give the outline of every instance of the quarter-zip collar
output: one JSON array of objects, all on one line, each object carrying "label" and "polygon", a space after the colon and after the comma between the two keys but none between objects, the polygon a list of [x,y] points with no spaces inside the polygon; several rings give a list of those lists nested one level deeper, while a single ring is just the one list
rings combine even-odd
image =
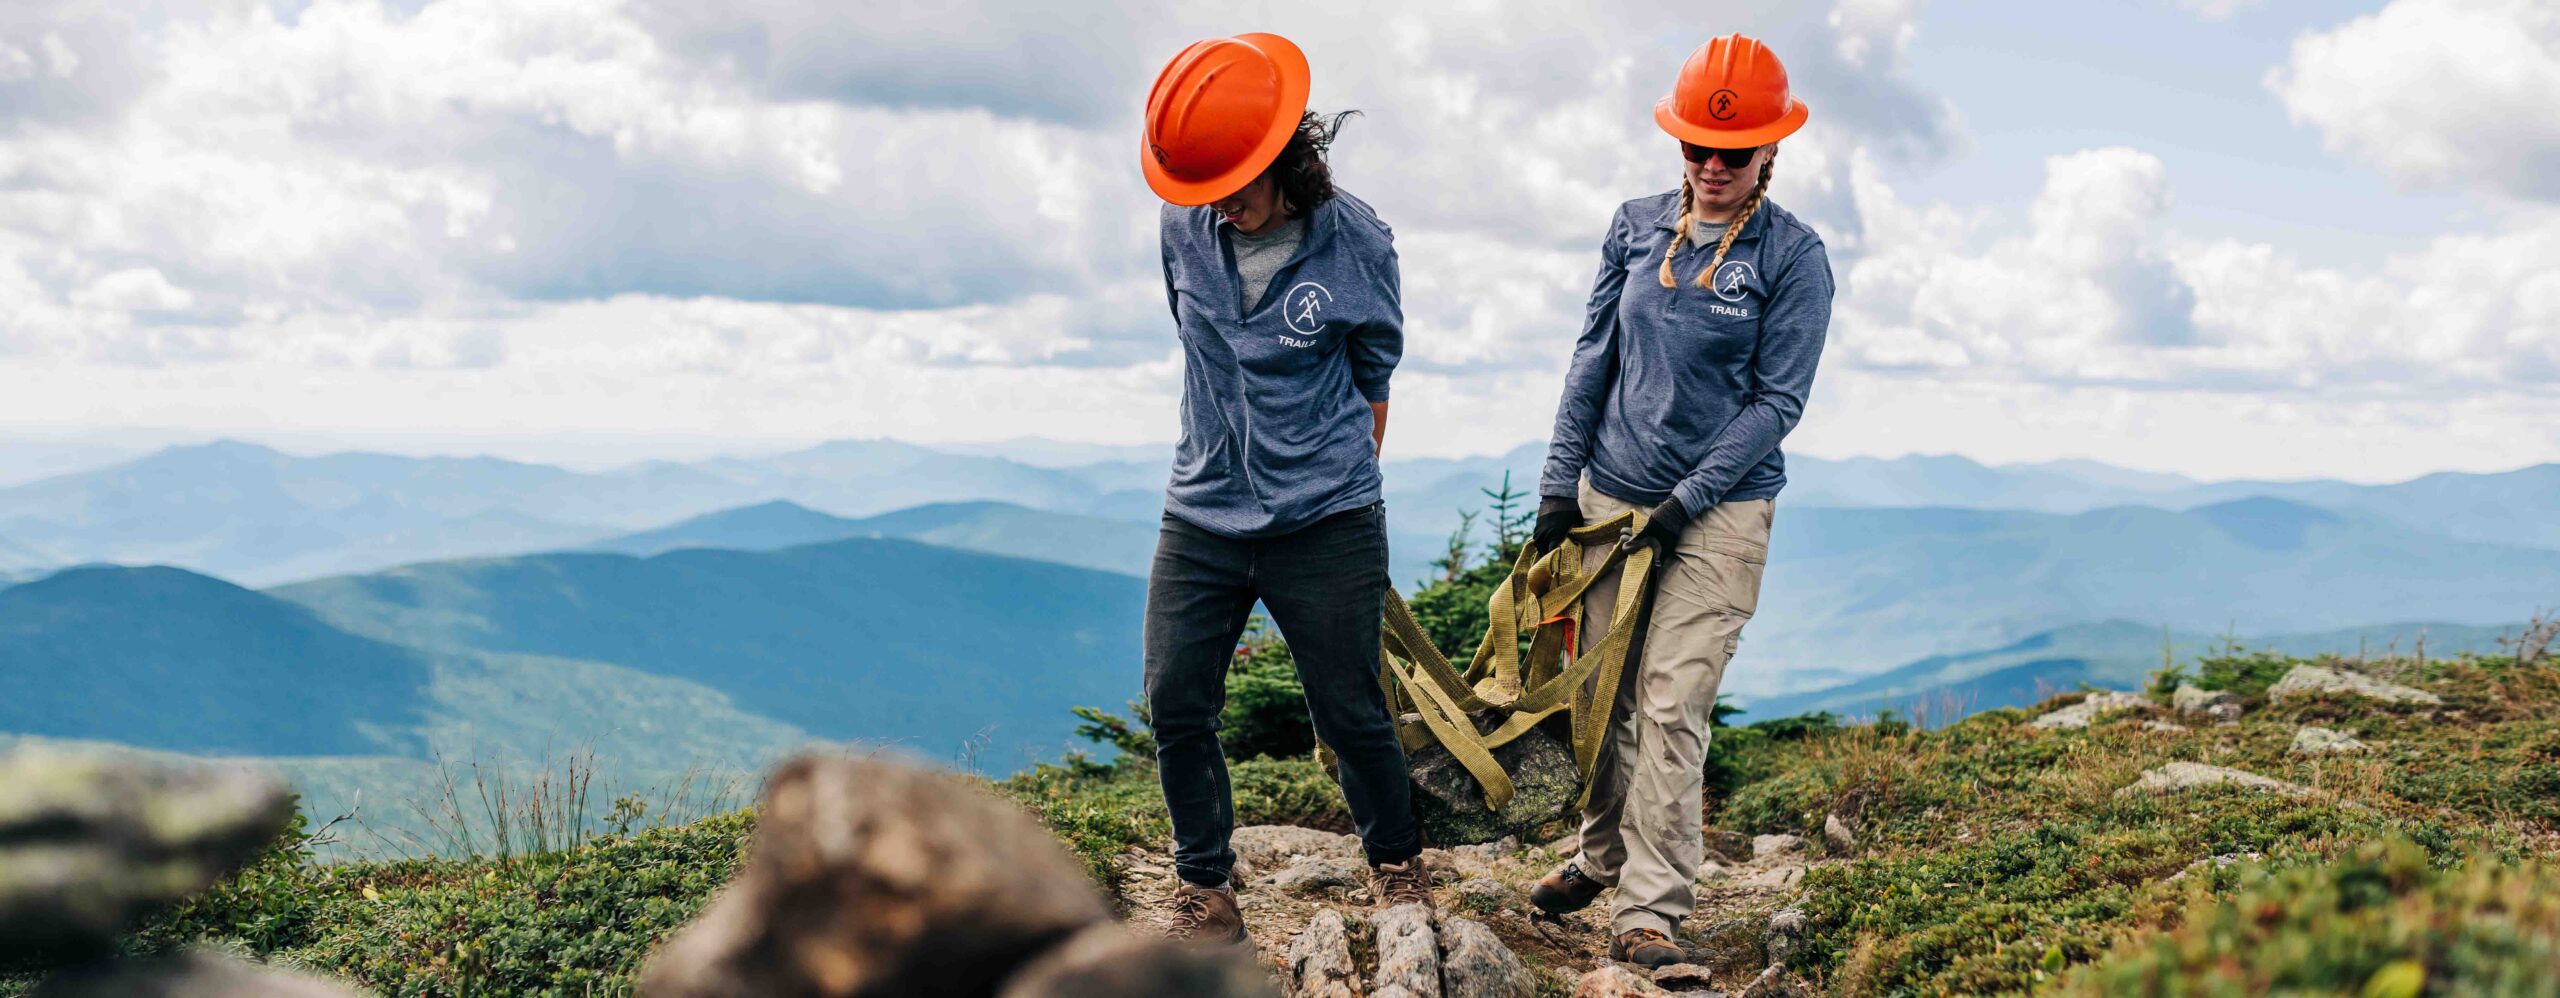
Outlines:
[{"label": "quarter-zip collar", "polygon": [[[1735,245],[1758,240],[1769,224],[1769,211],[1754,211],[1735,238]],[[1680,213],[1680,200],[1676,188],[1665,209],[1655,220],[1656,226],[1663,230],[1677,232]]]},{"label": "quarter-zip collar", "polygon": [[[1296,249],[1274,274],[1273,281],[1251,307],[1243,310],[1242,315],[1251,315],[1272,301],[1272,290],[1281,286],[1281,278],[1329,243],[1339,223],[1338,213],[1341,209],[1335,200],[1328,200],[1303,217],[1305,230]],[[1216,216],[1213,226],[1221,237],[1218,241],[1222,248],[1229,280],[1240,285],[1241,279],[1236,268],[1232,241],[1224,237],[1235,232],[1235,225],[1222,216]]]}]

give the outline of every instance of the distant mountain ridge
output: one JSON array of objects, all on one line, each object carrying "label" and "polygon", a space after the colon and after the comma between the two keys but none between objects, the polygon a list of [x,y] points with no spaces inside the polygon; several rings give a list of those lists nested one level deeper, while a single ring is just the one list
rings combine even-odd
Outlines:
[{"label": "distant mountain ridge", "polygon": [[2293,656],[2411,654],[2421,650],[2438,657],[2498,651],[2498,639],[2519,627],[2408,621],[2319,632],[2230,637],[2117,620],[2076,625],[2040,632],[2001,647],[1931,656],[1847,683],[1799,693],[1747,699],[1744,703],[1746,721],[1825,711],[1847,718],[1867,718],[1887,710],[1937,723],[1984,710],[2029,705],[2084,684],[2109,689],[2136,689],[2168,662],[2186,663],[2225,648],[2274,651]]}]

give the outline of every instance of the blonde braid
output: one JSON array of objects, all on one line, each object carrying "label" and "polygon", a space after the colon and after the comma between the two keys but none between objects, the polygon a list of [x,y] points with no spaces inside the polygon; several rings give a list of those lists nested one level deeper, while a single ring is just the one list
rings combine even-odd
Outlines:
[{"label": "blonde braid", "polygon": [[[1697,287],[1712,290],[1714,274],[1726,257],[1731,245],[1762,203],[1774,169],[1774,162],[1777,150],[1774,145],[1769,148],[1769,157],[1764,160],[1753,190],[1726,228],[1709,266],[1700,272],[1696,280]],[[1684,210],[1682,225],[1685,233],[1688,221]],[[1668,273],[1666,256],[1666,278]]]},{"label": "blonde braid", "polygon": [[1679,188],[1681,197],[1680,212],[1675,227],[1675,236],[1667,246],[1665,256],[1660,267],[1659,278],[1662,287],[1668,289],[1676,288],[1677,284],[1673,268],[1673,259],[1688,237],[1692,223],[1692,190],[1685,173],[1680,178]]}]

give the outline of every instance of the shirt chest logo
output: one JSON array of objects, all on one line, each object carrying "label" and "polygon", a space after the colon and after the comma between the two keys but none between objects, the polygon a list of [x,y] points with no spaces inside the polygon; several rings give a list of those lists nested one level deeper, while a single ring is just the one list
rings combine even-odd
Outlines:
[{"label": "shirt chest logo", "polygon": [[1746,296],[1749,285],[1757,282],[1756,269],[1746,260],[1727,260],[1717,270],[1711,282],[1711,290],[1720,298],[1727,302],[1741,302]]},{"label": "shirt chest logo", "polygon": [[1319,282],[1303,281],[1292,287],[1282,301],[1282,316],[1286,325],[1305,339],[1284,335],[1279,338],[1283,344],[1295,348],[1306,348],[1314,345],[1316,335],[1322,331],[1325,323],[1323,312],[1332,302],[1333,294]]}]

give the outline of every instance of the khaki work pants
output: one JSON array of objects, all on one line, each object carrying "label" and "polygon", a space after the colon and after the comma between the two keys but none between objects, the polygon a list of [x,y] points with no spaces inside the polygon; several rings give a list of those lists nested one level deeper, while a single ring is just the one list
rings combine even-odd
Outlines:
[{"label": "khaki work pants", "polygon": [[[1659,572],[1640,670],[1622,681],[1608,741],[1580,827],[1578,866],[1588,877],[1618,887],[1611,909],[1613,934],[1645,927],[1668,934],[1694,909],[1694,885],[1703,856],[1703,780],[1711,711],[1743,626],[1755,611],[1775,509],[1772,499],[1718,504],[1683,530],[1667,572]],[[1606,632],[1619,586],[1616,569],[1587,590],[1581,639],[1587,648]],[[1580,487],[1579,506],[1586,520],[1601,520],[1638,506],[1595,491],[1586,480]],[[1594,550],[1585,556],[1594,567],[1606,552]]]}]

